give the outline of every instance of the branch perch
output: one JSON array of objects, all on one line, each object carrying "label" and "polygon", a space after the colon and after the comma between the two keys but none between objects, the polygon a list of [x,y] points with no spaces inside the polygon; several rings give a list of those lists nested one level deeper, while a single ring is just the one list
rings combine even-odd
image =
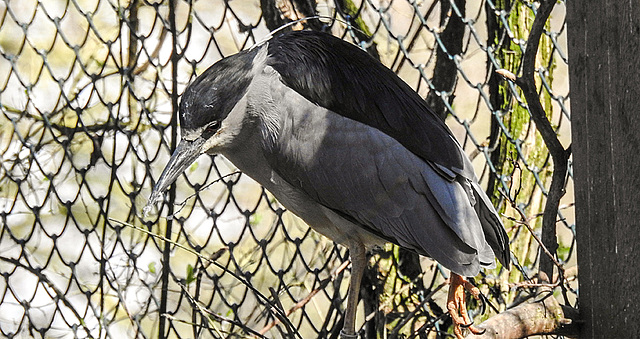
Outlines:
[{"label": "branch perch", "polygon": [[548,279],[544,273],[540,273],[541,283],[532,302],[525,303],[494,316],[477,326],[486,331],[480,335],[471,334],[465,337],[468,339],[511,339],[522,338],[534,335],[557,334],[572,337],[577,337],[579,330],[579,319],[577,310],[570,307],[560,305],[553,295],[553,290],[548,283]]}]

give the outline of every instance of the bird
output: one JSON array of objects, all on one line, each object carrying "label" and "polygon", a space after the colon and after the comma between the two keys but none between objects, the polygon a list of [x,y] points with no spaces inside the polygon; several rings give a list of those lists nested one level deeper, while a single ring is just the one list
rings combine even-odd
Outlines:
[{"label": "bird", "polygon": [[355,322],[361,278],[367,265],[367,251],[390,242],[437,261],[451,272],[447,308],[453,320],[455,336],[462,339],[462,327],[480,334],[482,330],[474,326],[466,311],[465,290],[477,297],[479,292],[465,277],[474,277],[484,268],[496,268],[495,258],[508,270],[510,263],[509,238],[497,212],[480,185],[470,161],[448,127],[427,105],[425,100],[391,70],[357,46],[326,33],[311,31],[291,31],[272,34],[270,38],[247,49],[217,61],[188,85],[182,94],[178,112],[180,123],[180,140],[154,187],[146,207],[159,201],[168,187],[202,154],[221,154],[270,192],[286,208],[298,216],[317,232],[348,248],[351,261],[351,274],[341,339],[357,338]]}]

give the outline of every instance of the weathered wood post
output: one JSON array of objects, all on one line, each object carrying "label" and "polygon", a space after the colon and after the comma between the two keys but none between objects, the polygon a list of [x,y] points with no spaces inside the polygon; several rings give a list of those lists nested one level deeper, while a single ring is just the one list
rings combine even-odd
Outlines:
[{"label": "weathered wood post", "polygon": [[592,1],[567,1],[567,26],[568,30],[574,171],[579,274],[579,308],[584,322],[580,338],[636,338],[640,332],[640,88],[640,3],[633,1],[610,0]]}]

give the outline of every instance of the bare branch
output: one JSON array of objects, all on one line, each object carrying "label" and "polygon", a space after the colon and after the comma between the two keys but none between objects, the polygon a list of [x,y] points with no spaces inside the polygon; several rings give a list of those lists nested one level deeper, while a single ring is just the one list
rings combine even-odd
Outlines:
[{"label": "bare branch", "polygon": [[553,334],[560,334],[571,337],[577,337],[579,329],[578,311],[572,308],[560,305],[553,295],[553,290],[547,282],[546,274],[541,273],[542,282],[533,301],[525,303],[492,317],[478,326],[486,331],[480,335],[469,334],[466,338],[483,339],[497,338],[506,339],[511,339],[522,338],[534,335]]}]

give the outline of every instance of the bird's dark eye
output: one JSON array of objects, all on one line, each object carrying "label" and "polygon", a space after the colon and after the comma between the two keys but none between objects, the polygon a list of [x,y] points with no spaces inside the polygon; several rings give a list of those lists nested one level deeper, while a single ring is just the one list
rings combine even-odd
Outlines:
[{"label": "bird's dark eye", "polygon": [[220,122],[216,120],[208,124],[205,129],[203,133],[203,137],[206,139],[207,139],[217,132],[216,131],[220,128]]}]

